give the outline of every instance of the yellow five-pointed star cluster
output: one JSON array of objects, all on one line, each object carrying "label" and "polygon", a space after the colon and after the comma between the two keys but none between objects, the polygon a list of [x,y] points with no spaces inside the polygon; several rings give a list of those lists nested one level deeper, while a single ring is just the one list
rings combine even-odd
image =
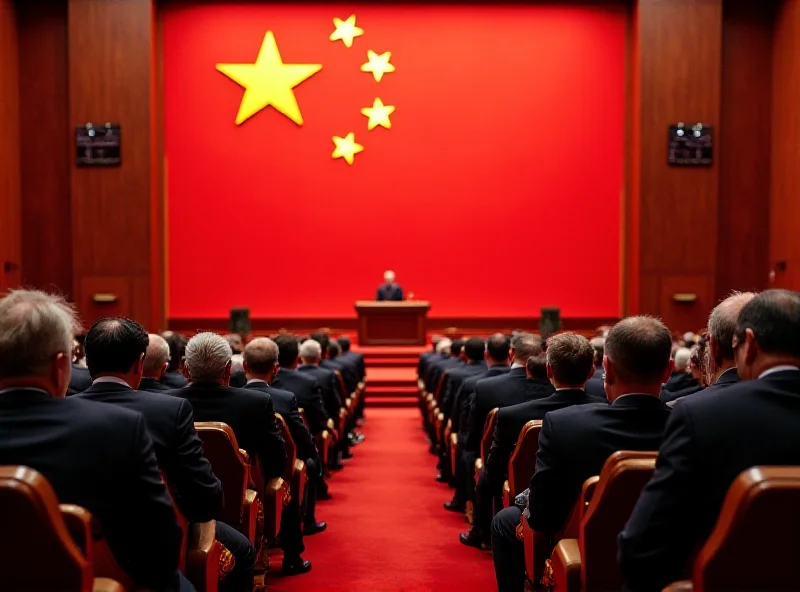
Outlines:
[{"label": "yellow five-pointed star cluster", "polygon": [[334,32],[330,35],[329,40],[334,41],[341,40],[347,48],[352,48],[354,38],[364,34],[364,30],[361,28],[356,26],[356,15],[352,15],[344,21],[338,18],[334,18],[333,21],[335,28]]},{"label": "yellow five-pointed star cluster", "polygon": [[372,130],[379,125],[387,129],[391,128],[390,116],[395,110],[395,106],[391,105],[384,105],[380,98],[375,98],[372,107],[366,107],[361,109],[362,114],[369,118],[368,125],[368,130]]},{"label": "yellow five-pointed star cluster", "polygon": [[349,165],[353,165],[355,153],[356,154],[364,150],[363,146],[355,142],[355,136],[354,132],[351,132],[344,137],[333,136],[333,140],[335,147],[334,151],[332,153],[332,158],[343,158]]},{"label": "yellow five-pointed star cluster", "polygon": [[361,66],[361,71],[372,73],[376,82],[380,82],[385,73],[390,73],[395,71],[395,66],[390,63],[391,56],[391,52],[386,52],[379,54],[372,50],[368,50],[368,61]]},{"label": "yellow five-pointed star cluster", "polygon": [[292,89],[299,84],[321,70],[322,64],[287,64],[283,63],[272,31],[267,31],[255,64],[216,64],[218,70],[245,88],[244,94],[235,120],[236,126],[241,124],[260,111],[271,105],[278,111],[300,126],[304,122],[296,98]]}]

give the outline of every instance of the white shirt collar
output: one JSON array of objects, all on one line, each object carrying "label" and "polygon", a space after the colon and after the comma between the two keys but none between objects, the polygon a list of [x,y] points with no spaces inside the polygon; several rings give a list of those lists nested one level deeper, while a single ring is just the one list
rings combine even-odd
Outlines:
[{"label": "white shirt collar", "polygon": [[253,379],[251,379],[246,382],[246,385],[248,385],[256,383],[262,383],[267,384],[265,380],[255,378]]},{"label": "white shirt collar", "polygon": [[575,390],[581,391],[585,391],[585,389],[583,388],[573,388],[565,387],[563,388],[559,388],[555,389],[555,392],[564,391],[577,391]]},{"label": "white shirt collar", "polygon": [[717,376],[717,381],[723,376],[731,372],[736,372],[738,371],[736,365],[732,367],[727,369],[720,373],[718,377]]},{"label": "white shirt collar", "polygon": [[523,368],[527,365],[517,362],[513,362],[510,368],[511,369],[519,368]]},{"label": "white shirt collar", "polygon": [[758,378],[761,379],[773,373],[785,371],[800,371],[799,367],[791,365],[779,365],[774,367],[773,367],[766,370],[759,375]]},{"label": "white shirt collar", "polygon": [[92,384],[103,383],[113,383],[125,386],[129,388],[132,388],[126,381],[117,377],[111,376],[103,376],[93,380]]},{"label": "white shirt collar", "polygon": [[7,393],[21,390],[25,390],[36,391],[42,393],[48,394],[50,396],[49,392],[43,389],[32,387],[28,387],[22,386],[20,387],[14,387],[0,390],[0,395]]}]

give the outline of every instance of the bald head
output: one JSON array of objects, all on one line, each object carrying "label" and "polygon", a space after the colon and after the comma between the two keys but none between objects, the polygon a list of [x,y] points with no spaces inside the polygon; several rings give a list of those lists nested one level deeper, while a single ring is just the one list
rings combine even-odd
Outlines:
[{"label": "bald head", "polygon": [[149,340],[143,365],[143,376],[149,378],[160,379],[166,371],[170,356],[170,349],[166,340],[158,334],[148,334]]},{"label": "bald head", "polygon": [[268,381],[274,374],[277,368],[279,353],[278,345],[270,339],[266,338],[257,338],[248,343],[244,350],[244,365],[245,373],[248,379],[256,378]]},{"label": "bald head", "polygon": [[717,305],[710,314],[708,322],[708,336],[710,343],[712,361],[719,365],[726,361],[733,362],[734,358],[732,343],[738,317],[743,308],[757,295],[752,292],[735,292]]}]

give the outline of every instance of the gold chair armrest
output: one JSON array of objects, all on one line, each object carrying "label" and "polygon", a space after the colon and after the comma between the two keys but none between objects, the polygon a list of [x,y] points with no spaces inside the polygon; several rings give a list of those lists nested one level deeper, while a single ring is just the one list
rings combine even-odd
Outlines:
[{"label": "gold chair armrest", "polygon": [[60,504],[59,507],[63,520],[75,543],[82,551],[88,562],[92,564],[92,518],[91,513],[79,506],[71,504]]},{"label": "gold chair armrest", "polygon": [[483,461],[481,458],[477,458],[475,462],[474,469],[474,477],[476,482],[477,482],[479,475],[480,472],[483,467]]},{"label": "gold chair armrest", "polygon": [[559,591],[570,592],[581,592],[581,558],[578,539],[562,539],[556,546],[545,566],[545,572],[541,582],[545,585],[556,586]]},{"label": "gold chair armrest", "polygon": [[265,487],[265,498],[263,502],[263,535],[269,544],[273,543],[276,539],[280,531],[281,519],[285,500],[288,504],[289,493],[288,486],[282,478],[278,477],[270,480]]},{"label": "gold chair armrest", "polygon": [[296,459],[294,469],[292,475],[291,492],[292,496],[296,499],[298,504],[302,507],[304,497],[306,481],[307,481],[306,466],[304,461]]},{"label": "gold chair armrest", "polygon": [[243,502],[243,513],[239,531],[256,547],[256,529],[258,513],[257,495],[256,491],[247,488]]},{"label": "gold chair armrest", "polygon": [[505,480],[503,487],[503,507],[506,508],[510,507],[511,503],[511,495],[510,486],[508,480]]},{"label": "gold chair armrest", "polygon": [[450,453],[451,471],[452,475],[456,475],[457,463],[457,457],[458,433],[451,433],[449,447],[450,445]]},{"label": "gold chair armrest", "polygon": [[92,592],[126,592],[125,588],[118,582],[109,578],[94,578]]},{"label": "gold chair armrest", "polygon": [[678,581],[671,584],[663,589],[663,592],[693,592],[693,582],[685,580],[683,581]]},{"label": "gold chair armrest", "polygon": [[216,522],[212,520],[208,522],[190,524],[187,542],[187,553],[186,578],[199,590],[211,590],[216,588],[220,578],[220,562],[223,552],[223,546],[216,539],[215,532]]}]

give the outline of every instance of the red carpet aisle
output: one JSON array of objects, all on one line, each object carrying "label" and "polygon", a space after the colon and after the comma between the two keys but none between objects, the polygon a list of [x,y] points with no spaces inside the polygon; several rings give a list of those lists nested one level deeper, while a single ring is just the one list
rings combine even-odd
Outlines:
[{"label": "red carpet aisle", "polygon": [[313,570],[308,574],[291,578],[268,579],[268,590],[279,592],[414,592],[427,591],[450,592],[484,592],[496,590],[490,554],[460,545],[457,536],[467,525],[462,516],[446,512],[441,504],[451,498],[451,490],[435,481],[435,458],[428,453],[417,408],[368,408],[364,443],[354,449],[355,456],[344,470],[336,474],[330,482],[333,501],[319,503],[317,517],[329,523],[328,531],[306,539],[306,557],[313,561]]}]

